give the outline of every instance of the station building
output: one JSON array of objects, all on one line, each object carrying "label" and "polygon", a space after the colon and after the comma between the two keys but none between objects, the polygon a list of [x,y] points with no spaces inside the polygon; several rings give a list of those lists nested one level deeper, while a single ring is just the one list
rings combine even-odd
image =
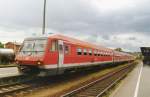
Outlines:
[{"label": "station building", "polygon": [[13,49],[16,54],[18,52],[21,45],[21,43],[15,42],[8,42],[4,44],[4,48],[11,49]]}]

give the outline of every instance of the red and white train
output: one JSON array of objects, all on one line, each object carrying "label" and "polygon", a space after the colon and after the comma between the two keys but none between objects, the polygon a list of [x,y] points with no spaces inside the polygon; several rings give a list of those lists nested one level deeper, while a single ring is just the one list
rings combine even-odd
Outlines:
[{"label": "red and white train", "polygon": [[111,49],[85,42],[75,39],[66,36],[60,35],[58,35],[54,34],[56,35],[51,35],[47,37],[37,37],[27,38],[25,39],[21,48],[19,52],[16,56],[16,63],[19,64],[19,67],[21,71],[26,72],[30,71],[32,72],[37,71],[42,75],[49,74],[53,75],[54,74],[58,74],[62,73],[66,70],[76,68],[94,66],[99,65],[107,63],[111,63],[126,62],[131,61],[135,59],[134,56],[126,53],[120,52],[115,51]]}]

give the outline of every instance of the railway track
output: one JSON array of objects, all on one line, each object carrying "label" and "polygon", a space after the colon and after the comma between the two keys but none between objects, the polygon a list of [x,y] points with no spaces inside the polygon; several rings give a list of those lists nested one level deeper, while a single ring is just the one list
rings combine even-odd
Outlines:
[{"label": "railway track", "polygon": [[[50,78],[50,77],[47,77],[47,78],[35,78],[31,80],[31,78],[24,78],[26,76],[22,77],[22,76],[20,76],[21,78],[19,78],[20,79],[22,78],[22,79],[26,79],[26,80],[22,80],[14,83],[15,83],[3,84],[2,85],[0,84],[0,97],[22,97],[22,96],[20,96],[20,95],[24,95],[33,92],[34,90],[40,89],[44,87],[44,88],[49,85],[56,84],[60,82],[63,82],[60,79],[64,80],[64,81],[70,78],[71,79],[71,78],[74,78],[72,74],[68,75],[68,78],[64,77],[65,75],[64,76],[55,76],[55,77],[52,77]],[[112,83],[116,83],[117,81],[116,82],[113,82],[112,80],[115,80],[115,79],[112,79],[112,77],[109,76],[115,75],[115,78],[117,77],[119,81],[122,77],[118,77],[118,76],[121,76],[121,75],[117,75],[121,73],[121,74],[124,73],[124,75],[122,75],[123,76],[127,74],[128,70],[130,71],[130,69],[129,68],[131,68],[132,66],[129,66],[130,67],[126,66],[125,68],[121,68],[121,69],[119,69],[119,70],[112,73],[111,75],[110,73],[108,75],[106,75],[107,76],[101,77],[101,79],[99,79],[92,82],[75,90],[74,90],[62,96],[62,97],[81,97],[82,96],[82,97],[88,97],[88,95],[93,95],[93,94],[97,94],[101,92],[103,94],[107,89],[104,84],[108,83],[107,86],[109,88],[108,86],[112,86],[113,84]],[[104,80],[110,77],[110,80],[108,81]],[[96,89],[99,88],[98,86],[100,86],[102,88],[99,90],[99,89]],[[17,79],[17,77],[16,78],[14,78],[14,81]],[[96,88],[94,84],[96,84],[97,87]],[[90,96],[90,97],[96,97],[96,96]],[[79,75],[79,74],[81,75],[80,73],[78,74],[77,72],[77,75]],[[76,74],[73,75],[76,76]],[[112,85],[109,84],[111,83]],[[100,84],[99,82],[101,82]],[[85,95],[85,96],[82,95]],[[110,83],[109,82],[110,81]],[[102,91],[103,90],[103,92]]]},{"label": "railway track", "polygon": [[46,85],[47,83],[48,85],[48,80],[45,78],[35,78],[35,79],[27,81],[14,83],[10,84],[0,85],[0,97],[8,97],[6,96],[11,97],[21,97],[16,95],[20,95],[20,93],[25,93],[23,94],[28,93],[29,93],[36,89],[42,88],[41,87]]},{"label": "railway track", "polygon": [[[37,79],[39,78],[31,75],[32,76],[21,75],[17,75],[19,76],[14,76],[10,77],[0,78],[0,97],[6,97],[4,96],[8,97],[6,96],[11,97],[19,97],[17,96],[16,95],[16,94],[23,91],[24,92],[26,92],[30,89],[28,88],[32,88],[36,86],[36,85],[38,86],[36,83],[35,85],[35,80],[39,80]],[[40,81],[36,81],[37,83]]]},{"label": "railway track", "polygon": [[119,81],[124,77],[133,69],[134,65],[129,65],[113,72],[107,74],[102,77],[99,78],[99,79],[91,81],[91,82],[85,85],[81,85],[80,87],[69,92],[61,96],[62,97],[102,97],[106,92],[107,91],[112,87]]},{"label": "railway track", "polygon": [[58,76],[55,76],[51,78],[51,79],[50,81],[50,77],[36,77],[32,79],[24,80],[17,82],[16,82],[9,84],[0,85],[0,97],[22,97],[22,95],[28,94],[34,91],[35,90],[43,88],[47,86],[48,85],[55,83],[58,83],[56,82],[60,80],[56,77]]},{"label": "railway track", "polygon": [[13,93],[23,90],[30,88],[31,86],[27,84],[13,84],[9,85],[1,85],[0,88],[0,97],[2,97],[6,96],[7,97],[7,96],[12,94]]}]

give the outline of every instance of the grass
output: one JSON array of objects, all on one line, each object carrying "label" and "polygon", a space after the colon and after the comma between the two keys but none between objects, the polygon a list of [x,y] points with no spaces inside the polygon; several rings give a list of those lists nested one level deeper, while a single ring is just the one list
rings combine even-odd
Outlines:
[{"label": "grass", "polygon": [[14,64],[0,64],[0,68],[12,67],[16,67],[18,65]]}]

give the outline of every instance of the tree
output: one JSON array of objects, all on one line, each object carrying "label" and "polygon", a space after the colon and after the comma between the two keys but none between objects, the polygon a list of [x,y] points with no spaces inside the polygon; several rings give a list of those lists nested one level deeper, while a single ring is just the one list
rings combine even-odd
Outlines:
[{"label": "tree", "polygon": [[4,43],[3,45],[0,41],[0,48],[4,48]]},{"label": "tree", "polygon": [[122,48],[116,48],[115,51],[117,51],[121,52],[122,50]]}]

